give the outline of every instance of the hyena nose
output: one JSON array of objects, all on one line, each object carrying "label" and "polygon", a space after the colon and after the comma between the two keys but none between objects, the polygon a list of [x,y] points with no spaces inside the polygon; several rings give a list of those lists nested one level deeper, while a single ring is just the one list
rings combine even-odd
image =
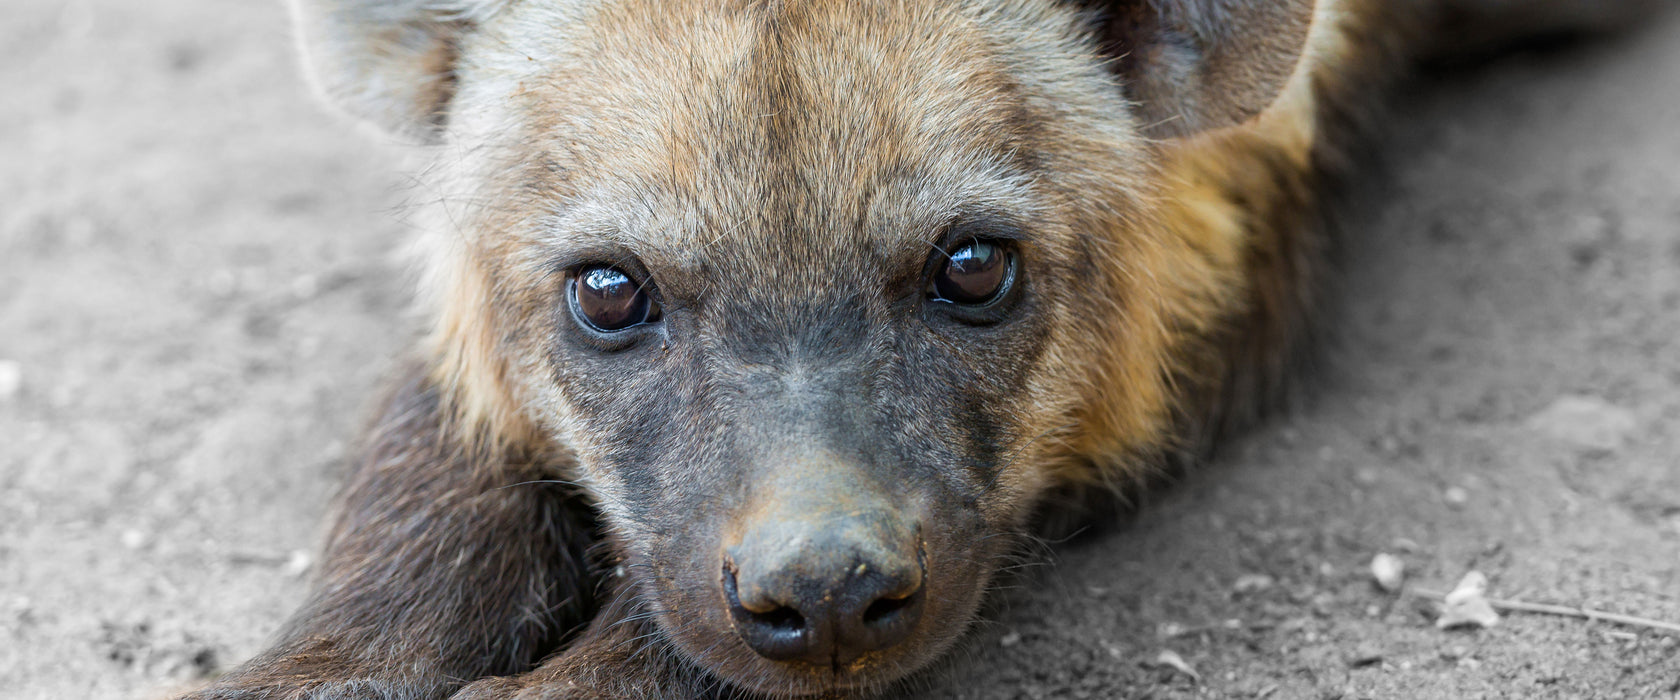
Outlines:
[{"label": "hyena nose", "polygon": [[[857,522],[850,522],[791,535],[779,526],[774,538],[748,536],[739,547],[731,548],[722,583],[737,632],[747,646],[765,658],[780,661],[800,660],[829,667],[850,663],[867,652],[889,648],[905,640],[917,625],[924,602],[924,567],[915,535],[890,543],[881,541],[882,523]],[[768,541],[780,546],[775,550],[766,550]]]}]

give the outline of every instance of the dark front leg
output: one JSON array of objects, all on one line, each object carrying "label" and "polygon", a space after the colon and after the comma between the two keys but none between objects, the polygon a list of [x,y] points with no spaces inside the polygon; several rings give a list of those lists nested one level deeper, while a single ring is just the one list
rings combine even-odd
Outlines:
[{"label": "dark front leg", "polygon": [[416,371],[389,400],[349,481],[311,597],[270,650],[190,698],[349,698],[442,699],[472,679],[523,671],[553,648],[562,634],[586,620],[593,606],[593,584],[584,560],[592,526],[586,510],[559,484],[527,482],[553,478],[528,447],[499,448],[474,441],[454,427],[434,388]]},{"label": "dark front leg", "polygon": [[682,659],[643,612],[634,597],[620,593],[592,622],[588,629],[562,653],[548,660],[535,670],[518,676],[483,679],[464,688],[451,700],[682,700],[696,698],[729,697],[728,690]]}]

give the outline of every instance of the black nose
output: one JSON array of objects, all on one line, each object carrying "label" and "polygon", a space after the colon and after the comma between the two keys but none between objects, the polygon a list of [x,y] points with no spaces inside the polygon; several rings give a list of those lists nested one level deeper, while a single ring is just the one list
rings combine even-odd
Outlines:
[{"label": "black nose", "polygon": [[904,641],[916,626],[924,602],[922,561],[918,553],[907,557],[861,558],[853,551],[813,551],[780,560],[781,565],[765,570],[755,570],[746,562],[726,564],[723,584],[737,632],[746,645],[765,658],[781,661],[799,660],[828,666],[845,664],[870,651],[885,649]]}]

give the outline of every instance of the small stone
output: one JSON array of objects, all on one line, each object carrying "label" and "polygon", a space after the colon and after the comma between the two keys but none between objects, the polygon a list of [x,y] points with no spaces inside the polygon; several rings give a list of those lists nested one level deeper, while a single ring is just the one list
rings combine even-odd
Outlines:
[{"label": "small stone", "polygon": [[1379,553],[1371,560],[1370,569],[1374,580],[1383,590],[1392,593],[1400,590],[1404,582],[1404,562],[1399,557],[1386,553]]},{"label": "small stone", "polygon": [[1363,668],[1379,664],[1384,660],[1384,651],[1372,644],[1360,644],[1348,658],[1348,665],[1352,668]]},{"label": "small stone", "polygon": [[999,639],[999,645],[1004,648],[1009,648],[1018,645],[1022,640],[1022,636],[1019,632],[1011,631]]},{"label": "small stone", "polygon": [[1107,653],[1111,658],[1117,661],[1123,660],[1126,655],[1123,649],[1118,645],[1105,639],[1100,639],[1099,644]]},{"label": "small stone", "polygon": [[149,541],[149,537],[143,531],[130,528],[121,533],[120,540],[124,547],[131,550],[138,550],[146,546]]},{"label": "small stone", "polygon": [[1443,600],[1443,608],[1441,616],[1436,620],[1436,626],[1441,629],[1470,626],[1485,628],[1497,625],[1501,618],[1485,597],[1488,582],[1486,576],[1478,571],[1470,571],[1460,581],[1453,591],[1447,594]]},{"label": "small stone", "polygon": [[1586,451],[1611,452],[1621,447],[1627,439],[1637,428],[1637,419],[1632,412],[1595,397],[1582,395],[1571,395],[1561,397],[1529,419],[1528,424],[1531,429],[1547,437]]},{"label": "small stone", "polygon": [[1267,590],[1275,586],[1275,581],[1271,576],[1260,574],[1245,574],[1237,578],[1233,585],[1233,590],[1239,594],[1248,594]]},{"label": "small stone", "polygon": [[1178,654],[1171,650],[1162,650],[1149,665],[1158,668],[1169,668],[1187,677],[1193,681],[1199,683],[1201,679],[1199,673]]},{"label": "small stone", "polygon": [[312,563],[312,557],[307,551],[299,549],[291,552],[282,568],[282,573],[290,577],[298,577],[307,572]]},{"label": "small stone", "polygon": [[0,400],[10,400],[20,393],[22,386],[22,367],[20,363],[12,360],[0,360]]},{"label": "small stone", "polygon": [[1469,499],[1469,494],[1463,487],[1454,486],[1446,489],[1443,494],[1443,499],[1449,506],[1460,507],[1466,504]]}]

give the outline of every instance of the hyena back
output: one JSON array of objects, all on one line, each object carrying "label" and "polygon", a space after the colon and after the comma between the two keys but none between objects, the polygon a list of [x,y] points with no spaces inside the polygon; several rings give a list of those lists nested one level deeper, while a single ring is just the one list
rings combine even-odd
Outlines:
[{"label": "hyena back", "polygon": [[[1439,33],[1472,20],[1502,27],[1505,2],[1338,0],[573,0],[297,0],[306,53],[323,92],[349,113],[431,145],[424,290],[434,326],[415,366],[396,385],[356,462],[310,598],[271,650],[194,696],[424,698],[871,695],[926,666],[961,635],[1015,538],[1063,494],[1119,489],[1254,412],[1281,383],[1310,318],[1325,246],[1320,192],[1345,166],[1345,138],[1379,89],[1421,54],[1483,42]],[[1636,3],[1520,2],[1524,33],[1606,20]]]}]

